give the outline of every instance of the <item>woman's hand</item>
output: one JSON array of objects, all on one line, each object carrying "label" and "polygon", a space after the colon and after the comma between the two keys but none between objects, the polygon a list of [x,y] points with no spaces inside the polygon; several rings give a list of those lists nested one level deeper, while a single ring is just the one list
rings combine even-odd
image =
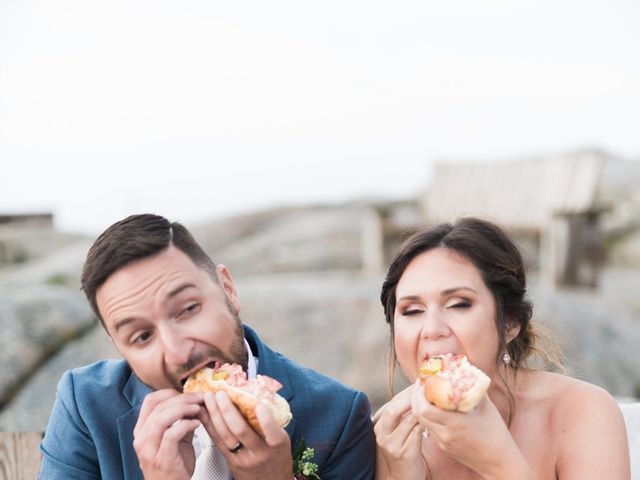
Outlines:
[{"label": "woman's hand", "polygon": [[416,386],[412,385],[395,396],[383,409],[381,416],[377,422],[374,429],[376,435],[378,464],[376,478],[379,480],[383,479],[424,480],[426,476],[426,464],[421,451],[424,428],[418,421],[412,412],[412,396]]},{"label": "woman's hand", "polygon": [[487,479],[525,479],[532,478],[532,473],[495,405],[486,394],[476,408],[467,413],[446,411],[431,404],[425,399],[423,387],[417,382],[412,392],[411,403],[411,412],[441,450],[459,462],[480,474]]}]

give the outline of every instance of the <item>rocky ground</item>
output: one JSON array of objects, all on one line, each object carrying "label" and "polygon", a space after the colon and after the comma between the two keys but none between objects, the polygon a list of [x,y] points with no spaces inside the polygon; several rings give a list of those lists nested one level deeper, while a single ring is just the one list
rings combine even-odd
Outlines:
[{"label": "rocky ground", "polygon": [[[214,258],[227,264],[235,276],[243,306],[241,314],[244,321],[255,328],[272,347],[296,360],[366,392],[375,407],[385,402],[388,334],[378,297],[383,273],[360,269],[361,260],[358,255],[360,211],[356,206],[330,208],[284,209],[196,226],[194,232]],[[0,271],[0,324],[3,334],[0,340],[0,430],[43,430],[55,395],[55,386],[63,371],[104,358],[117,358],[118,354],[102,329],[94,320],[78,285],[80,267],[90,242],[85,238],[33,261]],[[640,328],[640,296],[637,292],[640,276],[639,269],[610,267],[603,272],[599,290],[550,290],[539,286],[534,274],[531,279],[531,295],[536,306],[535,315],[555,332],[567,356],[573,374],[598,384],[618,396],[638,396],[640,389]]]}]

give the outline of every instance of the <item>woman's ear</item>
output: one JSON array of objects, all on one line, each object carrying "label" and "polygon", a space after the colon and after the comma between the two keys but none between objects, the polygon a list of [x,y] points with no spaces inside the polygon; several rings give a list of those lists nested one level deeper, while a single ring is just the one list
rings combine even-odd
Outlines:
[{"label": "woman's ear", "polygon": [[506,342],[507,344],[511,342],[514,338],[516,338],[519,333],[521,329],[521,325],[515,322],[510,322],[508,325],[506,335]]}]

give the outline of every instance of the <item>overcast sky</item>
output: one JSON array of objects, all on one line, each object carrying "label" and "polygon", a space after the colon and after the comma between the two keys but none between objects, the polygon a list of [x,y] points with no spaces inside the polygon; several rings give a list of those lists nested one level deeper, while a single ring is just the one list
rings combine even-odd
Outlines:
[{"label": "overcast sky", "polygon": [[54,211],[59,228],[97,233],[127,214],[152,210],[185,222],[292,202],[337,201],[362,196],[409,197],[423,187],[434,162],[443,159],[502,159],[595,146],[628,158],[640,158],[640,3],[635,0],[488,0],[392,2],[356,1],[271,1],[0,0],[0,212]]}]

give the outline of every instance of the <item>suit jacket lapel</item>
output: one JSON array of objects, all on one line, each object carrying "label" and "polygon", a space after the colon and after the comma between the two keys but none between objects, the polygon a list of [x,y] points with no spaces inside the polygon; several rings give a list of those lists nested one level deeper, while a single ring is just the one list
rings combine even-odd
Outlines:
[{"label": "suit jacket lapel", "polygon": [[132,408],[119,417],[117,421],[120,450],[121,448],[124,480],[143,480],[143,476],[139,466],[139,461],[133,447],[133,431],[139,416],[141,404],[145,396],[152,391],[138,379],[132,372],[123,390],[123,394],[132,406]]},{"label": "suit jacket lapel", "polygon": [[[255,332],[250,327],[243,325],[245,336],[254,355],[258,357],[258,368],[257,373],[267,375],[279,381],[284,387],[277,392],[290,403],[294,396],[294,390],[288,372],[283,363],[278,357],[280,356],[263,343]],[[296,420],[295,415],[285,429],[292,439],[295,430]],[[297,446],[292,445],[292,450]]]}]

